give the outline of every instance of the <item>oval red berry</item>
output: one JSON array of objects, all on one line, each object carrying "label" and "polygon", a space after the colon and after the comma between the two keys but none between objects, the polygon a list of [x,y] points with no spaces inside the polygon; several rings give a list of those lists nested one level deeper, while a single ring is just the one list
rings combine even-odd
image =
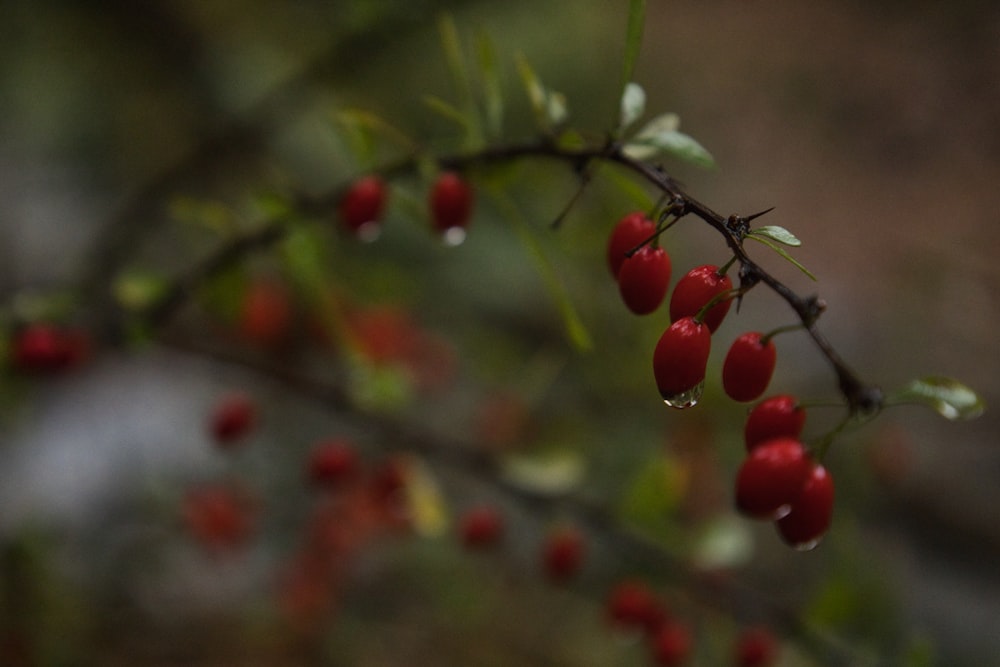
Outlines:
[{"label": "oval red berry", "polygon": [[742,464],[737,474],[735,500],[736,506],[743,514],[756,518],[776,519],[788,512],[791,506],[800,496],[810,473],[811,462],[802,444],[797,440],[790,438],[780,438],[765,442],[752,450]]},{"label": "oval red berry", "polygon": [[379,176],[370,175],[361,178],[352,183],[339,202],[338,212],[342,221],[347,228],[355,232],[359,232],[366,227],[379,224],[383,214],[387,193],[385,184]]},{"label": "oval red berry", "polygon": [[670,401],[699,387],[704,381],[711,344],[711,335],[706,325],[694,321],[692,317],[685,317],[669,326],[661,336],[654,350],[653,363],[654,376],[661,396],[665,401]]},{"label": "oval red berry", "polygon": [[626,258],[626,253],[638,247],[641,243],[650,239],[656,230],[656,224],[643,213],[638,211],[627,214],[616,225],[609,238],[606,252],[608,265],[613,276],[617,278],[620,269]]},{"label": "oval red berry", "polygon": [[831,524],[834,501],[834,486],[832,477],[822,464],[814,464],[799,496],[791,506],[791,511],[785,516],[779,519],[776,524],[779,533],[785,542],[798,549],[806,550],[816,546]]},{"label": "oval red berry", "polygon": [[[718,273],[719,267],[712,265],[704,265],[692,269],[678,281],[672,294],[669,307],[671,321],[674,322],[685,317],[693,317],[716,296],[732,290],[732,282],[728,275]],[[732,299],[725,299],[709,309],[702,320],[713,334],[718,328],[730,309]]]},{"label": "oval red berry", "polygon": [[770,382],[776,363],[776,349],[772,340],[762,343],[762,334],[755,332],[748,332],[737,338],[729,349],[723,365],[723,384],[726,394],[735,401],[746,402],[755,400],[763,394]]},{"label": "oval red berry", "polygon": [[634,313],[640,315],[650,314],[658,308],[665,298],[668,290],[671,273],[671,264],[669,256],[664,249],[646,246],[624,261],[618,273],[618,281],[620,294],[627,307]]},{"label": "oval red berry", "polygon": [[471,187],[461,176],[454,172],[447,171],[440,174],[430,190],[429,205],[433,227],[439,232],[444,233],[456,228],[466,228],[470,222],[473,205],[473,192]]},{"label": "oval red berry", "polygon": [[748,452],[761,443],[771,439],[782,437],[797,438],[802,434],[807,413],[794,396],[782,394],[769,397],[751,409],[744,427],[744,433],[746,448]]}]

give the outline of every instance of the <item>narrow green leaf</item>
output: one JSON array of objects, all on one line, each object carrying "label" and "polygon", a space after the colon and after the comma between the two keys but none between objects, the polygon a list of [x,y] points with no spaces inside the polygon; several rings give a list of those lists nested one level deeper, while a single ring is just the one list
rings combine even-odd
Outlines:
[{"label": "narrow green leaf", "polygon": [[639,118],[642,116],[645,110],[646,97],[644,89],[640,85],[633,82],[629,82],[625,86],[621,100],[620,105],[619,132],[623,132]]},{"label": "narrow green leaf", "polygon": [[750,235],[762,236],[791,247],[798,247],[802,245],[801,241],[785,228],[778,226],[764,226],[751,230]]},{"label": "narrow green leaf", "polygon": [[809,270],[796,260],[786,251],[780,246],[774,243],[767,238],[751,234],[747,237],[765,245],[773,250],[796,267],[811,279],[817,281],[818,279]]},{"label": "narrow green leaf", "polygon": [[645,0],[631,0],[629,4],[629,11],[627,25],[625,49],[623,60],[622,81],[623,85],[632,80],[634,71],[641,45],[645,20]]},{"label": "narrow green leaf", "polygon": [[491,191],[500,207],[504,211],[519,239],[534,262],[541,277],[562,318],[568,339],[577,351],[584,352],[593,350],[593,340],[588,330],[584,324],[566,289],[537,239],[525,221],[516,204],[507,193],[498,188],[492,188]]},{"label": "narrow green leaf", "polygon": [[952,420],[969,420],[979,416],[985,411],[985,405],[981,397],[968,386],[950,377],[930,376],[912,381],[888,397],[887,404],[920,404],[931,408],[947,419]]},{"label": "narrow green leaf", "polygon": [[517,54],[515,58],[517,69],[528,96],[532,108],[541,129],[546,131],[550,129],[547,105],[547,93],[543,85],[523,54]]},{"label": "narrow green leaf", "polygon": [[381,135],[409,152],[417,152],[419,145],[406,134],[377,115],[364,110],[349,109],[337,112],[336,119],[343,125],[352,129],[365,129]]},{"label": "narrow green leaf", "polygon": [[495,138],[501,136],[502,130],[504,107],[504,103],[495,46],[487,34],[481,34],[477,37],[476,44],[477,59],[482,83],[483,101],[487,125],[491,136]]},{"label": "narrow green leaf", "polygon": [[423,99],[425,105],[439,115],[455,123],[467,131],[472,129],[472,122],[465,113],[442,99],[432,95],[425,95]]},{"label": "narrow green leaf", "polygon": [[468,105],[471,101],[471,87],[470,76],[467,70],[461,42],[454,19],[448,14],[443,14],[439,19],[438,24],[442,45],[447,65],[457,91],[462,106]]}]

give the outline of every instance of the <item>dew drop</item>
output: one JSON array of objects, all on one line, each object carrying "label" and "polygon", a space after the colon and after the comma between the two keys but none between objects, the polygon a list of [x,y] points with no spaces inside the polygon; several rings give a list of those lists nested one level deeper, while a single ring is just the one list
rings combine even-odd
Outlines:
[{"label": "dew drop", "polygon": [[466,238],[466,229],[460,226],[453,226],[444,231],[442,237],[444,244],[450,247],[454,247],[462,244]]},{"label": "dew drop", "polygon": [[356,231],[356,235],[358,239],[365,243],[371,243],[377,240],[381,235],[381,224],[375,220],[374,220],[363,223]]},{"label": "dew drop", "polygon": [[704,380],[691,389],[669,397],[664,397],[664,402],[667,406],[678,409],[683,409],[695,406],[702,396],[704,387]]},{"label": "dew drop", "polygon": [[797,543],[792,545],[793,549],[804,552],[813,550],[818,546],[821,540],[819,537],[815,539],[803,542]]}]

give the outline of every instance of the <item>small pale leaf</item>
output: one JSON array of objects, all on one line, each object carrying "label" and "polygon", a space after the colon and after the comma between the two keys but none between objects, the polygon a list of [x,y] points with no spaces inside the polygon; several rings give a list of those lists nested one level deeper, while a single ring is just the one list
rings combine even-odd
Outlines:
[{"label": "small pale leaf", "polygon": [[537,493],[559,495],[571,491],[581,483],[584,477],[585,467],[582,459],[578,453],[568,450],[562,450],[543,455],[521,456],[511,456],[504,461],[502,468],[502,475],[509,482],[523,489]]},{"label": "small pale leaf", "polygon": [[665,153],[703,167],[712,167],[716,164],[711,154],[692,137],[679,131],[679,117],[672,113],[667,113],[653,119],[636,134],[623,149],[625,153],[634,159],[647,159],[659,153]]},{"label": "small pale leaf", "polygon": [[911,381],[888,399],[889,404],[920,404],[931,408],[947,419],[952,420],[969,420],[979,416],[985,411],[985,405],[981,397],[968,386],[952,378],[936,376],[931,376]]},{"label": "small pale leaf", "polygon": [[751,234],[746,237],[765,245],[773,250],[797,268],[814,281],[818,280],[815,275],[793,257],[779,245],[773,242],[768,238]]},{"label": "small pale leaf", "polygon": [[624,131],[643,115],[645,111],[646,96],[643,88],[638,83],[630,82],[625,86],[621,100],[620,107],[620,113],[619,130]]},{"label": "small pale leaf", "polygon": [[798,247],[802,245],[801,241],[785,228],[778,226],[764,226],[752,230],[750,233],[752,235],[763,236],[775,241],[791,247]]}]

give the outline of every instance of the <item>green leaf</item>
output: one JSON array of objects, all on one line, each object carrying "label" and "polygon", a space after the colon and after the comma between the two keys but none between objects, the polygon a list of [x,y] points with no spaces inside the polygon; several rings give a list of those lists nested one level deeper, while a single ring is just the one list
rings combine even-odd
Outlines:
[{"label": "green leaf", "polygon": [[485,34],[481,34],[477,37],[476,44],[477,59],[482,83],[483,102],[487,126],[492,137],[497,138],[502,134],[504,104],[495,47],[491,39]]},{"label": "green leaf", "polygon": [[888,397],[887,404],[920,404],[931,408],[947,419],[952,420],[969,420],[979,416],[985,411],[985,405],[981,397],[968,386],[950,377],[930,376],[912,381]]},{"label": "green leaf", "polygon": [[646,160],[662,153],[708,168],[715,166],[714,159],[709,152],[690,136],[679,131],[679,117],[673,113],[665,113],[653,119],[636,134],[624,147],[624,153],[633,159]]},{"label": "green leaf", "polygon": [[629,4],[625,49],[623,60],[622,80],[623,84],[632,80],[634,70],[640,49],[642,40],[645,18],[645,0],[631,0]]},{"label": "green leaf", "polygon": [[469,121],[464,124],[466,130],[466,138],[471,145],[478,145],[482,140],[482,131],[473,93],[472,77],[466,64],[466,57],[455,22],[450,15],[444,14],[439,20],[439,29],[445,58],[457,92],[458,102],[458,107],[463,110],[462,115]]},{"label": "green leaf", "polygon": [[550,133],[553,127],[561,125],[568,116],[565,96],[560,93],[547,90],[522,53],[515,57],[518,71],[531,105],[540,129]]},{"label": "green leaf", "polygon": [[644,89],[640,85],[633,82],[628,82],[624,89],[620,104],[620,110],[619,131],[623,132],[639,118],[642,116],[645,110],[646,97]]},{"label": "green leaf", "polygon": [[465,113],[444,100],[432,95],[425,95],[423,100],[426,106],[448,120],[453,121],[467,131],[471,131],[473,127],[473,122]]},{"label": "green leaf", "polygon": [[559,311],[569,341],[577,351],[583,352],[593,350],[593,340],[588,330],[584,324],[565,287],[545,253],[540,243],[524,220],[523,216],[515,203],[506,192],[494,186],[491,190],[499,206],[511,223],[519,239],[534,262],[539,273]]},{"label": "green leaf", "polygon": [[763,226],[750,231],[749,235],[762,236],[791,247],[798,247],[802,245],[801,241],[785,228],[778,226]]},{"label": "green leaf", "polygon": [[119,277],[116,281],[113,288],[115,297],[118,302],[124,309],[134,312],[138,312],[148,307],[162,297],[170,286],[164,277],[155,274],[143,272],[130,272]]},{"label": "green leaf", "polygon": [[813,274],[804,266],[796,260],[786,251],[780,246],[774,243],[765,237],[751,234],[747,237],[765,245],[773,250],[796,267],[811,279],[815,281],[817,280],[816,276]]},{"label": "green leaf", "polygon": [[364,110],[349,109],[338,112],[336,117],[339,123],[352,130],[366,130],[381,135],[409,152],[417,152],[419,148],[418,144],[406,134],[377,115]]},{"label": "green leaf", "polygon": [[283,258],[289,274],[296,284],[306,293],[314,296],[322,294],[330,283],[328,272],[331,264],[324,251],[325,247],[312,228],[292,227],[280,246]]}]

